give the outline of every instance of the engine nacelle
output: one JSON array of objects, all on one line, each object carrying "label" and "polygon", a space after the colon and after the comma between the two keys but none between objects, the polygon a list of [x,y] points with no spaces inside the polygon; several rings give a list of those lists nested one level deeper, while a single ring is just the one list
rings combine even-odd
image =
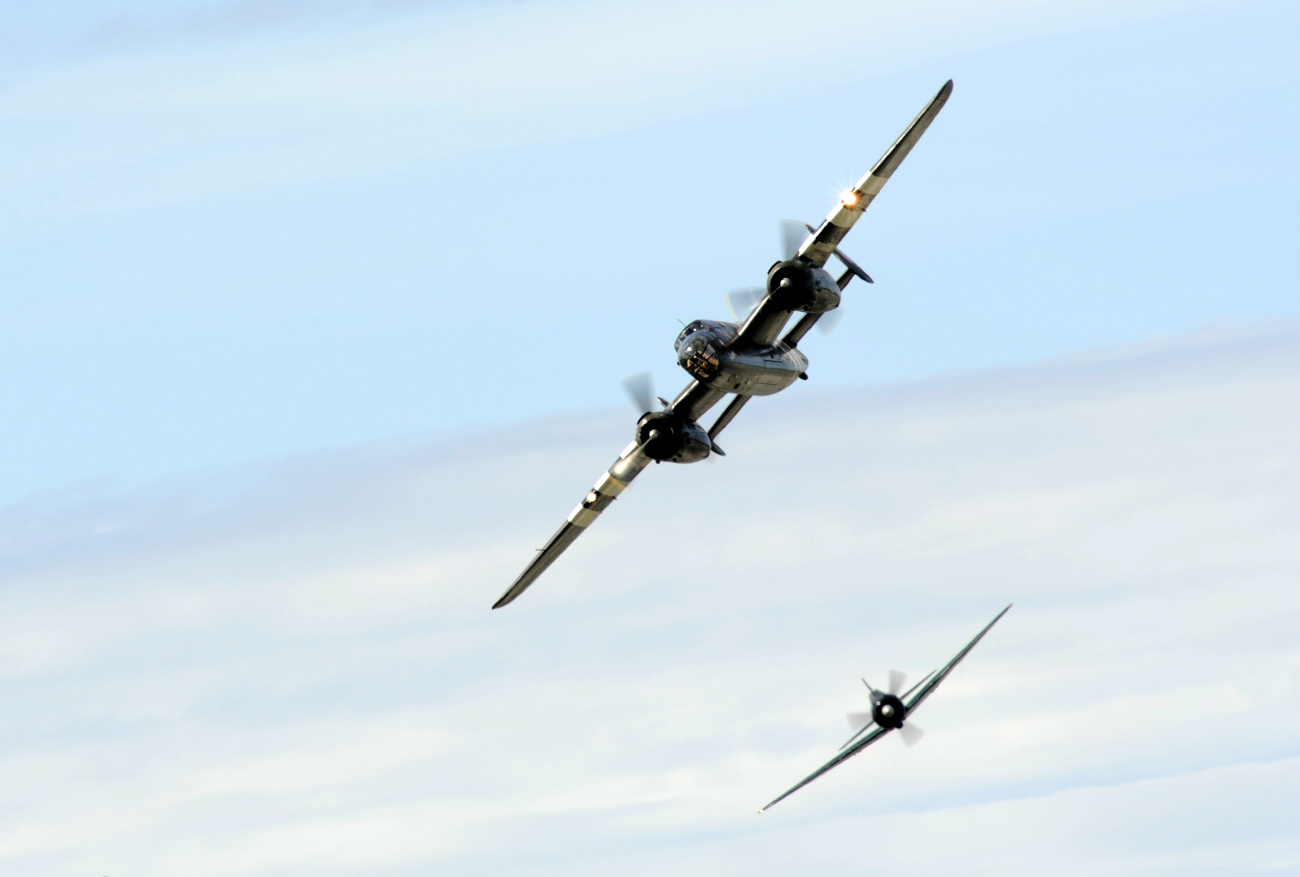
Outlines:
[{"label": "engine nacelle", "polygon": [[906,708],[898,696],[887,693],[874,702],[872,712],[873,720],[880,726],[884,728],[900,728],[907,714]]},{"label": "engine nacelle", "polygon": [[767,282],[767,290],[785,310],[812,313],[825,313],[838,307],[841,300],[841,292],[835,279],[823,269],[812,266],[799,260],[776,262],[769,271]]},{"label": "engine nacelle", "polygon": [[638,422],[636,436],[648,457],[660,462],[689,463],[705,459],[711,453],[712,443],[707,432],[694,421],[686,420],[669,412],[646,413]]}]

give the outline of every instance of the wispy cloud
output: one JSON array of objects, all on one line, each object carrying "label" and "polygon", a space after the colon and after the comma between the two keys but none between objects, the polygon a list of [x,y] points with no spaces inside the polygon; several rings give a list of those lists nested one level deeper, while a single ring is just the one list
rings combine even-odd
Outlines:
[{"label": "wispy cloud", "polygon": [[[864,864],[911,873],[1122,874],[1278,873],[1296,862],[1297,597],[1300,460],[1296,452],[1297,328],[1285,326],[1134,355],[806,400],[764,400],[730,431],[727,459],[694,467],[656,467],[519,603],[495,614],[486,607],[626,438],[623,417],[535,426],[464,443],[338,451],[99,504],[69,499],[34,513],[31,505],[7,510],[0,631],[1,872],[268,873],[335,872],[610,873],[859,873]],[[861,707],[859,675],[932,669],[1006,601],[1018,605],[918,718],[928,735],[914,751],[881,745],[759,818],[753,811],[841,743],[843,712]]]},{"label": "wispy cloud", "polygon": [[[1157,13],[1161,4],[1037,3],[1007,0],[975,9],[949,0],[873,5],[824,0],[795,7],[785,3],[402,3],[236,0],[232,2],[184,3],[162,9],[127,4],[95,25],[86,38],[97,44],[131,48],[19,72],[10,78],[0,116],[12,142],[0,176],[0,192],[36,215],[73,216],[292,188],[308,183],[387,174],[441,160],[514,145],[561,142],[738,104],[800,98],[808,83],[790,70],[819,68],[821,84],[890,70],[924,48],[930,55]],[[847,34],[871,34],[871,52],[852,51],[828,66],[819,63]],[[26,220],[12,220],[9,233],[21,234]]]},{"label": "wispy cloud", "polygon": [[155,5],[130,5],[103,18],[86,31],[83,38],[89,46],[137,50],[180,40],[232,39],[278,32],[308,32],[323,27],[366,27],[391,16],[421,12],[430,9],[465,9],[471,5],[457,0],[196,0],[160,8]]}]

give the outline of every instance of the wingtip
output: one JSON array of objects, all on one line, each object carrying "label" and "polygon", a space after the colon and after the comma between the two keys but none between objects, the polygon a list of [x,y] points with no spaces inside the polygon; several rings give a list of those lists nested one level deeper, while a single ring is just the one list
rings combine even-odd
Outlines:
[{"label": "wingtip", "polygon": [[986,628],[986,630],[990,629],[998,622],[1009,612],[1013,605],[1014,604],[1009,603],[991,620]]},{"label": "wingtip", "polygon": [[953,81],[950,77],[945,83],[938,92],[938,96],[946,99],[951,93],[953,89]]}]

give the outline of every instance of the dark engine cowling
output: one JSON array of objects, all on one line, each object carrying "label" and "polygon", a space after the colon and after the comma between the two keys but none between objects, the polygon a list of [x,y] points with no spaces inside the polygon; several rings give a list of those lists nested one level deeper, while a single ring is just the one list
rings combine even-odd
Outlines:
[{"label": "dark engine cowling", "polygon": [[906,716],[906,708],[900,699],[895,694],[884,694],[873,705],[872,712],[873,720],[880,726],[884,728],[897,728],[901,727]]},{"label": "dark engine cowling", "polygon": [[767,282],[768,291],[785,310],[812,313],[825,313],[839,306],[841,299],[840,287],[829,273],[799,260],[776,262],[769,271]]},{"label": "dark engine cowling", "polygon": [[703,460],[709,455],[712,445],[707,432],[696,423],[666,412],[644,414],[638,423],[636,436],[648,457],[660,462],[688,463]]}]

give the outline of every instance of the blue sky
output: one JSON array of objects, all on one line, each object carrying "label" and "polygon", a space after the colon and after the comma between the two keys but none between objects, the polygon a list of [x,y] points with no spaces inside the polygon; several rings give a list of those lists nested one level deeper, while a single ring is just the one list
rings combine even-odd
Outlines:
[{"label": "blue sky", "polygon": [[838,185],[858,178],[944,78],[958,83],[941,120],[848,244],[880,282],[854,292],[835,336],[810,343],[815,390],[1038,361],[1079,350],[1297,314],[1297,17],[1293,4],[914,4],[584,4],[183,3],[10,5],[0,78],[2,296],[3,498],[67,489],[118,490],[189,470],[400,435],[450,435],[492,425],[622,404],[620,378],[651,369],[666,393],[681,383],[669,348],[679,320],[724,315],[723,291],[755,283],[773,257],[778,219],[822,217]]}]

